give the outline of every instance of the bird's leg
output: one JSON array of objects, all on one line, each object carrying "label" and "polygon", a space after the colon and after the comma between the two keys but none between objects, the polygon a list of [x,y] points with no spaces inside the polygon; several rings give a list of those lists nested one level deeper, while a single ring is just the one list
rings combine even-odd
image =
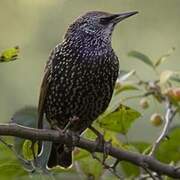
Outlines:
[{"label": "bird's leg", "polygon": [[67,145],[65,145],[68,149],[72,151],[73,149],[74,151],[75,146],[76,146],[80,139],[80,134],[78,132],[74,132],[74,131],[69,130],[68,129],[67,134],[70,138],[70,140]]},{"label": "bird's leg", "polygon": [[106,160],[109,153],[109,147],[111,146],[111,142],[110,141],[106,142],[104,139],[104,137],[100,132],[90,125],[89,128],[92,132],[95,132],[93,133],[97,135],[96,144],[97,142],[97,144],[94,150],[94,151],[100,146],[104,147],[103,148],[103,164],[105,163],[105,159]]},{"label": "bird's leg", "polygon": [[69,127],[73,124],[77,123],[79,121],[79,117],[75,116],[74,116],[70,118],[69,119],[69,120],[65,127],[64,126],[63,133],[65,133]]},{"label": "bird's leg", "polygon": [[62,129],[60,128],[59,128],[57,120],[53,119],[54,120],[50,121],[50,125],[52,129],[56,130],[62,133]]}]

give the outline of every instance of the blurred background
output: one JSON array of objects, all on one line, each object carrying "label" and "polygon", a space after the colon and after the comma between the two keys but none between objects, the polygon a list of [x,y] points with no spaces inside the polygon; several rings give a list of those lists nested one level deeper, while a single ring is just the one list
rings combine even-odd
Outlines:
[{"label": "blurred background", "polygon": [[[180,70],[180,64],[179,60],[180,54],[180,23],[179,19],[180,15],[180,0],[153,0],[149,1],[139,0],[114,0],[110,1],[104,0],[77,0],[75,1],[69,0],[0,0],[0,51],[18,44],[21,48],[20,59],[13,62],[0,64],[0,122],[8,122],[14,112],[23,107],[29,105],[36,106],[38,102],[39,90],[45,64],[47,60],[51,49],[58,43],[62,41],[65,32],[68,26],[75,18],[89,10],[99,10],[111,12],[122,12],[138,10],[141,13],[119,24],[114,31],[112,45],[120,60],[121,69],[131,70],[135,69],[140,76],[144,77],[148,80],[154,78],[154,72],[147,66],[127,56],[127,53],[132,50],[137,50],[146,54],[155,60],[163,54],[167,52],[171,47],[176,47],[176,51],[170,56],[168,61],[161,66],[162,69],[176,70]],[[149,120],[150,115],[155,111],[161,112],[161,109],[156,104],[152,105],[150,109],[143,111],[140,109],[137,102],[128,101],[128,105],[137,109],[137,108],[142,112],[142,116],[132,127],[129,135],[129,139],[144,139],[150,141],[159,135],[159,128],[151,126]]]}]

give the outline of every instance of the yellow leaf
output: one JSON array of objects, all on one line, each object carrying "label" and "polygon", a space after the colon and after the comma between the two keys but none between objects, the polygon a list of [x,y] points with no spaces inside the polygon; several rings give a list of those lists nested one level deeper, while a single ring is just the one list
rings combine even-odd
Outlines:
[{"label": "yellow leaf", "polygon": [[28,140],[25,140],[23,144],[22,151],[22,153],[25,159],[29,160],[33,160],[34,158],[32,149],[33,148],[34,148],[34,152],[35,156],[37,156],[38,152],[38,144],[36,143],[35,142],[34,147],[33,147],[32,146],[32,141]]},{"label": "yellow leaf", "polygon": [[0,62],[7,62],[16,60],[18,58],[19,52],[20,50],[18,46],[15,46],[15,47],[7,49],[2,52],[0,56]]}]

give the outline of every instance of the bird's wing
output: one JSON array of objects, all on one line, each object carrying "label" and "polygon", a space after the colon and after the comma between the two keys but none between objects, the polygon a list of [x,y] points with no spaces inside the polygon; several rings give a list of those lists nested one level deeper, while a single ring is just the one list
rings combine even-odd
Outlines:
[{"label": "bird's wing", "polygon": [[43,123],[44,111],[44,107],[47,94],[51,80],[52,68],[52,62],[54,55],[54,53],[53,50],[50,56],[49,60],[46,65],[45,69],[45,73],[43,78],[40,90],[39,102],[38,107],[38,128],[41,129],[43,128]]}]

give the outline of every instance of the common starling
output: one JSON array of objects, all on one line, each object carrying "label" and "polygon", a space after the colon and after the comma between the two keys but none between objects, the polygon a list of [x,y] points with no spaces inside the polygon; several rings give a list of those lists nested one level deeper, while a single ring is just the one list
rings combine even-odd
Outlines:
[{"label": "common starling", "polygon": [[[116,80],[118,76],[119,66],[119,61],[111,45],[111,37],[115,25],[124,19],[136,14],[137,12],[132,12],[117,14],[97,11],[87,12],[87,13],[76,20],[70,25],[64,37],[63,42],[59,44],[53,49],[51,53],[45,69],[45,74],[42,83],[39,102],[39,111],[38,128],[42,128],[42,123],[43,115],[45,114],[47,119],[50,124],[52,129],[56,127],[63,130],[73,119],[77,119],[67,128],[72,131],[80,134],[91,125],[94,120],[102,113],[106,110],[111,99]],[[53,167],[57,165],[67,168],[72,164],[72,150],[63,144],[61,143],[53,143],[52,149],[48,165],[48,167]]]}]

